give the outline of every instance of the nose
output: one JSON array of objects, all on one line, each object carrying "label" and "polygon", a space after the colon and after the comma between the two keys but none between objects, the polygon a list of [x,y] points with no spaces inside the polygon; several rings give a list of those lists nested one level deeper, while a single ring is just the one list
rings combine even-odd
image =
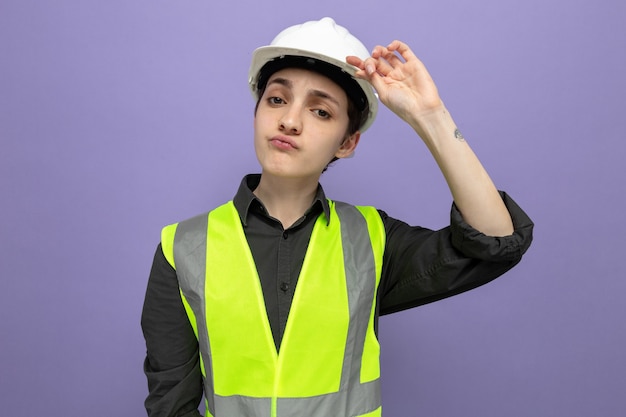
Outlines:
[{"label": "nose", "polygon": [[284,112],[279,121],[279,129],[283,132],[287,134],[300,134],[302,130],[302,122],[299,114],[297,110],[292,107]]}]

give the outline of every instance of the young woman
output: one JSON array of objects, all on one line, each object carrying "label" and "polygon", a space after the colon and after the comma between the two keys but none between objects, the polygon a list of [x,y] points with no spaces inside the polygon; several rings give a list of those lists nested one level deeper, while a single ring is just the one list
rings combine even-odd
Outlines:
[{"label": "young woman", "polygon": [[[262,173],[245,176],[233,200],[200,216],[164,228],[149,280],[142,319],[147,348],[145,367],[150,392],[145,404],[150,416],[195,416],[204,392],[207,415],[216,417],[251,416],[381,416],[379,353],[377,317],[448,297],[487,283],[516,265],[532,241],[532,222],[505,193],[498,192],[446,109],[427,70],[407,45],[399,41],[375,47],[371,54],[347,30],[328,18],[285,29],[270,44],[255,51],[250,71],[250,86],[257,100],[254,123],[254,145]],[[318,181],[329,162],[352,155],[362,134],[374,121],[378,105],[375,90],[381,102],[412,127],[431,152],[446,179],[454,200],[450,227],[437,231],[410,226],[372,207],[357,207],[328,199]]]}]

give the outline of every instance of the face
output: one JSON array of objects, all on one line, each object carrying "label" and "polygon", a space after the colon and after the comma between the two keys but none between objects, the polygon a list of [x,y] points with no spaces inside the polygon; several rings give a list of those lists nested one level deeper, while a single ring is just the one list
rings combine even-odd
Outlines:
[{"label": "face", "polygon": [[359,140],[359,131],[348,136],[348,99],[343,89],[323,75],[303,69],[289,68],[275,72],[269,79],[263,95],[259,102],[254,121],[256,154],[265,175],[273,175],[290,178],[308,178],[317,181],[323,170],[334,157],[344,158],[352,154]]}]

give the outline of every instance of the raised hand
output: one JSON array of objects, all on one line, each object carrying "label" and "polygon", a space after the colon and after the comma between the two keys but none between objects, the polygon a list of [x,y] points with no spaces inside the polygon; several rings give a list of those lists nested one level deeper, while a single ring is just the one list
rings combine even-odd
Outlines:
[{"label": "raised hand", "polygon": [[395,40],[386,47],[376,46],[369,57],[364,60],[354,56],[347,57],[346,62],[358,68],[355,76],[370,82],[377,91],[381,102],[410,125],[423,140],[438,164],[448,184],[455,202],[466,222],[486,235],[497,236],[506,236],[513,232],[512,220],[496,188],[484,168],[463,137],[439,96],[437,88],[424,65],[404,42]]},{"label": "raised hand", "polygon": [[374,48],[370,57],[364,60],[354,56],[347,57],[345,61],[358,68],[355,76],[370,82],[377,91],[381,102],[405,121],[413,125],[420,116],[443,107],[443,103],[439,96],[437,88],[423,63],[417,58],[408,45],[398,40],[394,40],[386,47],[378,45]]}]

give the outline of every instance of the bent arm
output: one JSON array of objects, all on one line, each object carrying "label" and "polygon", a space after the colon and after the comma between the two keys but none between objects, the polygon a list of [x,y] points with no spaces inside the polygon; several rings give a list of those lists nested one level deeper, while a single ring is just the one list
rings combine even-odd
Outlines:
[{"label": "bent arm", "polygon": [[411,126],[422,139],[432,154],[446,179],[454,200],[464,218],[472,227],[489,236],[508,236],[514,231],[511,219],[493,183],[484,168],[461,134],[440,97],[436,86],[424,65],[413,53],[407,45],[397,40],[385,47],[377,46],[366,60],[351,56],[346,58],[347,62],[357,67],[356,77],[368,80],[378,92],[381,102]]},{"label": "bent arm", "polygon": [[437,231],[409,225],[403,222],[392,218],[381,212],[381,217],[385,224],[387,239],[383,264],[383,272],[379,291],[381,315],[388,314],[440,300],[481,286],[504,274],[518,263],[531,244],[533,237],[533,222],[511,197],[502,191],[499,196],[513,220],[514,231],[511,235],[503,237],[489,237],[470,226],[462,217],[455,204],[451,205],[450,226]]}]

